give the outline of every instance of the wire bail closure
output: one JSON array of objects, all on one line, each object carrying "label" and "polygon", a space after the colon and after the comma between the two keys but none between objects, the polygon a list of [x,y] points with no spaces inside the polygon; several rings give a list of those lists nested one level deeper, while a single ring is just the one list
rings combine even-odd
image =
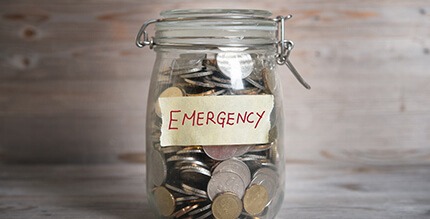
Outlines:
[{"label": "wire bail closure", "polygon": [[[274,21],[278,23],[278,39],[281,38],[276,44],[277,48],[276,60],[278,65],[286,65],[299,82],[307,89],[311,89],[311,86],[304,80],[296,69],[290,61],[289,58],[291,51],[294,47],[294,42],[290,40],[285,39],[285,21],[289,20],[293,15],[287,15],[286,17],[278,16],[273,19],[267,18],[270,20]],[[142,25],[137,35],[136,39],[136,43],[137,47],[142,48],[148,45],[150,49],[157,45],[154,40],[154,36],[149,39],[146,29],[149,25],[154,23],[166,21],[189,20],[194,20],[203,18],[206,19],[268,19],[266,18],[259,18],[247,16],[224,16],[220,17],[196,17],[180,18],[158,19],[153,19],[146,22]],[[247,44],[234,44],[233,46],[254,46]],[[222,46],[220,45],[199,44],[199,46]],[[192,46],[192,44],[181,45],[184,46]]]}]

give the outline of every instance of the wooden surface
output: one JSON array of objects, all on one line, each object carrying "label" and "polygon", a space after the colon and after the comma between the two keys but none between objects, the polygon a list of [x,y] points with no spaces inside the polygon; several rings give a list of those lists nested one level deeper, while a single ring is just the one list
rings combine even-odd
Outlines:
[{"label": "wooden surface", "polygon": [[[430,218],[430,165],[374,166],[352,165],[339,165],[333,166],[325,165],[289,164],[286,170],[285,200],[277,218],[312,219],[331,219],[335,218],[350,219],[361,219],[365,218],[380,219],[425,219]],[[154,219],[154,214],[148,204],[145,189],[145,165],[80,165],[16,166],[0,167],[0,217],[9,219],[22,218],[77,218],[82,219],[89,218]]]},{"label": "wooden surface", "polygon": [[310,92],[301,87],[284,66],[279,68],[284,89],[287,180],[285,202],[278,218],[391,218],[430,218],[430,67],[430,0],[346,0],[264,0],[235,1],[225,0],[210,1],[198,0],[126,0],[79,0],[1,0],[0,5],[0,162],[8,165],[0,165],[0,218],[153,218],[146,199],[144,180],[145,140],[144,132],[147,94],[155,53],[146,48],[138,49],[134,44],[135,35],[143,22],[158,17],[160,11],[181,8],[251,8],[271,10],[276,15],[294,14],[293,19],[287,23],[287,37],[296,43],[291,59],[302,75],[313,86]]},{"label": "wooden surface", "polygon": [[302,88],[284,66],[279,69],[284,87],[286,124],[285,134],[288,160],[331,161],[362,163],[390,163],[397,160],[398,164],[420,162],[430,163],[430,43],[430,2],[426,0],[383,0],[379,1],[293,0],[289,1],[271,0],[232,1],[226,0],[211,1],[137,0],[88,1],[70,0],[63,1],[45,0],[1,0],[0,8],[0,160],[6,163],[119,163],[144,153],[144,129],[148,86],[155,53],[146,48],[138,49],[134,44],[135,35],[143,21],[159,17],[159,11],[178,8],[254,8],[271,10],[276,15],[294,14],[294,18],[287,23],[288,30],[287,37],[297,43],[290,58],[313,88],[310,92]]}]

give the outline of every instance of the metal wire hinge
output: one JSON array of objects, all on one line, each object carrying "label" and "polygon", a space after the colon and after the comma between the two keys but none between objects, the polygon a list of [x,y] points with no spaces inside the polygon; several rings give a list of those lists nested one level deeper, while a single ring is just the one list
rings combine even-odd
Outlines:
[{"label": "metal wire hinge", "polygon": [[[285,21],[293,17],[291,16],[293,15],[287,15],[286,17],[280,16],[274,19],[278,24],[278,31],[281,38],[279,42],[278,40],[277,46],[278,50],[277,57],[277,62],[280,66],[281,65],[285,64],[290,70],[296,78],[305,88],[310,89],[311,89],[311,87],[301,76],[293,65],[289,60],[289,56],[291,52],[291,51],[294,47],[294,45],[293,41],[285,39]],[[280,25],[280,30],[279,28]]]}]

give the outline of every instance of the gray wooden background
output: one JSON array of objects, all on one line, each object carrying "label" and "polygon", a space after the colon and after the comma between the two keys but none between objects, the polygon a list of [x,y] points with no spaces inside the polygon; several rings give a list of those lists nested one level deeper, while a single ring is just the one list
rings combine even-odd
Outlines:
[{"label": "gray wooden background", "polygon": [[284,87],[286,126],[285,130],[287,163],[317,163],[324,162],[373,164],[378,165],[405,164],[430,164],[430,2],[426,0],[360,0],[289,0],[214,1],[194,0],[177,1],[173,0],[108,0],[61,0],[1,0],[0,6],[0,160],[4,163],[144,163],[145,144],[144,126],[149,79],[156,53],[146,48],[138,49],[134,44],[134,38],[141,24],[147,20],[160,17],[159,11],[180,8],[250,8],[271,10],[275,16],[293,14],[293,19],[288,22],[288,38],[297,43],[290,58],[313,88],[308,92],[297,83],[286,67],[280,67]]}]

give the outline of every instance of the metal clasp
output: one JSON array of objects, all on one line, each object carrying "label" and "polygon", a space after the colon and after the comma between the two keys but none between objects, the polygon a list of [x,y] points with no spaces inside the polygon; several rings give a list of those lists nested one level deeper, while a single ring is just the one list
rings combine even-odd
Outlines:
[{"label": "metal clasp", "polygon": [[280,66],[281,65],[285,64],[290,70],[296,78],[305,88],[310,89],[311,89],[311,87],[301,76],[290,61],[289,60],[289,56],[291,51],[294,47],[294,45],[293,41],[285,39],[285,21],[293,17],[291,16],[293,15],[287,15],[286,17],[280,16],[279,16],[273,20],[278,23],[278,34],[278,38],[280,34],[281,39],[277,42],[278,45],[277,62]]},{"label": "metal clasp", "polygon": [[[146,29],[146,27],[153,23],[159,22],[160,19],[152,19],[154,20],[150,20],[144,23],[140,29],[136,38],[136,44],[139,48],[143,48],[145,46],[149,45],[150,47],[150,49],[152,49],[155,43],[154,42],[154,37],[151,37],[150,41],[148,38],[148,35],[145,29]],[[142,33],[143,35],[143,41],[142,38]]]}]

